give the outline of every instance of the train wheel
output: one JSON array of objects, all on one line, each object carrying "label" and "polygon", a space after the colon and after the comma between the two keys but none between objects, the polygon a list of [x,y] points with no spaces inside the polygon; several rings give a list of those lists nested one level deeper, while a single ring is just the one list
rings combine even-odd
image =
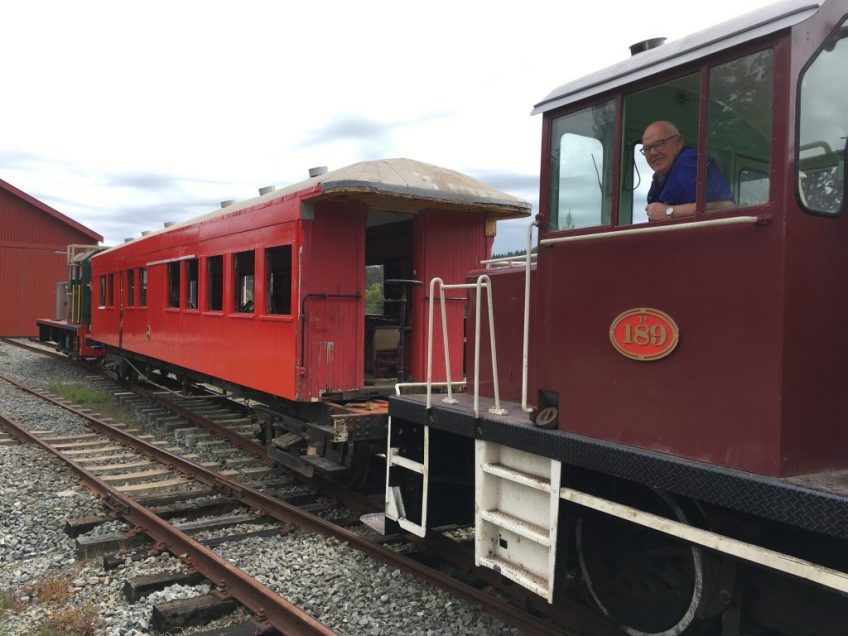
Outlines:
[{"label": "train wheel", "polygon": [[[697,619],[697,612],[713,589],[702,549],[670,536],[600,512],[590,512],[578,521],[576,535],[579,563],[586,584],[593,598],[604,614],[632,636],[672,636],[701,633],[705,625]],[[633,487],[615,498],[620,502],[662,516],[691,524],[697,512],[686,514],[680,505],[664,493]]]}]

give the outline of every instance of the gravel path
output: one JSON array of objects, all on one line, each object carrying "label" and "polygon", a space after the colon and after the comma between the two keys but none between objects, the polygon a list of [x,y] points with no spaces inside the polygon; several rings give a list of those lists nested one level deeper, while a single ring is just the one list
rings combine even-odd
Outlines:
[{"label": "gravel path", "polygon": [[[106,513],[104,509],[59,460],[25,444],[0,448],[0,636],[25,636],[60,632],[39,632],[46,620],[90,613],[96,626],[90,633],[114,636],[138,636],[155,633],[148,624],[155,603],[207,593],[208,586],[173,586],[130,605],[124,600],[121,589],[126,578],[168,570],[182,570],[182,563],[166,554],[126,564],[117,570],[106,573],[99,558],[81,561],[76,557],[74,542],[62,531],[66,519]],[[226,543],[216,551],[342,635],[464,635],[515,634],[519,633],[472,605],[391,568],[378,564],[342,543],[296,531],[279,537]],[[74,366],[0,342],[0,372],[32,387],[45,388],[57,382],[86,382],[87,372]],[[0,412],[31,430],[48,430],[63,434],[86,431],[81,419],[0,381]],[[67,594],[58,600],[49,600],[49,589],[58,581],[67,586]],[[244,621],[248,618],[241,610],[228,620]],[[186,634],[209,629],[209,625],[180,632]]]}]

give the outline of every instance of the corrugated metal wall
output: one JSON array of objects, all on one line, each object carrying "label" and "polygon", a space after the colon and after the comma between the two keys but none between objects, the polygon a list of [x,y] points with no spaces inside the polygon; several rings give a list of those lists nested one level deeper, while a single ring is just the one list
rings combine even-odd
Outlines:
[{"label": "corrugated metal wall", "polygon": [[95,243],[90,237],[8,192],[0,190],[0,336],[23,336],[38,335],[35,322],[39,318],[54,318],[56,301],[56,284],[66,278],[66,246],[71,243]]}]

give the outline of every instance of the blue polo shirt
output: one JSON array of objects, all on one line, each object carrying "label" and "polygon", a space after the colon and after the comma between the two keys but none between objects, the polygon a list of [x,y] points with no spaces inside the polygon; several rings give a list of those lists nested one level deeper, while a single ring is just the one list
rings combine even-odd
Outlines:
[{"label": "blue polo shirt", "polygon": [[[696,194],[697,156],[697,150],[690,146],[686,146],[675,159],[671,168],[662,181],[659,175],[655,174],[647,197],[647,203],[661,202],[670,205],[677,205],[695,202]],[[727,183],[714,160],[708,156],[707,161],[707,173],[706,202],[733,200],[733,196]]]}]

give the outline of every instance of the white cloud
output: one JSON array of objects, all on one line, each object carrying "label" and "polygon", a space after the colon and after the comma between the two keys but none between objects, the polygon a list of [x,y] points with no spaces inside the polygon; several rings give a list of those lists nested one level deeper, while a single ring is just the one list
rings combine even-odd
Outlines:
[{"label": "white cloud", "polygon": [[[485,179],[487,174],[525,185],[506,190],[536,203],[539,193],[526,185],[538,176],[541,118],[528,116],[532,106],[556,86],[627,57],[629,43],[657,35],[676,38],[767,3],[712,1],[709,14],[692,20],[690,4],[653,1],[584,4],[538,0],[510,3],[433,1],[425,3],[327,1],[323,3],[159,1],[132,4],[82,0],[78,2],[15,3],[5,9],[0,59],[15,61],[4,66],[5,95],[0,105],[0,176],[116,242],[167,220],[179,220],[222,199],[251,197],[259,186],[298,182],[314,164],[338,167],[365,159],[402,156],[446,166]],[[512,249],[513,229],[501,230],[497,248]]]}]

